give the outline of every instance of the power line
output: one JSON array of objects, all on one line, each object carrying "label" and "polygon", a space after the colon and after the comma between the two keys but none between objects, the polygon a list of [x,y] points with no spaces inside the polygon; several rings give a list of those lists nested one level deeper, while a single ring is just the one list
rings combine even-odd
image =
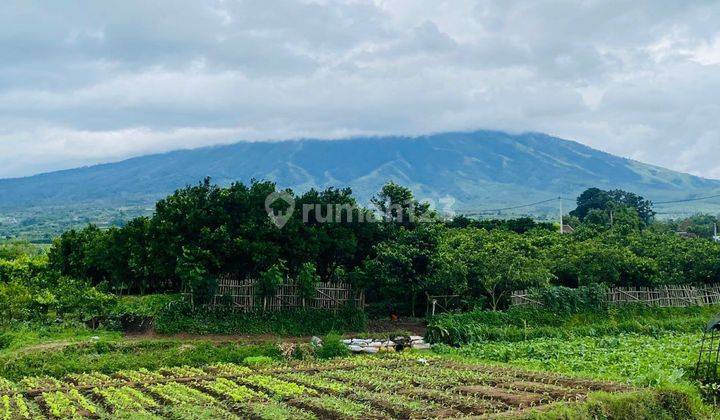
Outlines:
[{"label": "power line", "polygon": [[669,204],[682,203],[691,202],[705,200],[720,197],[720,194],[719,194],[711,196],[701,197],[686,199],[667,201],[661,202],[655,202],[652,204],[657,205]]},{"label": "power line", "polygon": [[[557,200],[575,201],[574,199],[565,197],[555,197],[546,200],[530,203],[494,209],[482,209],[478,210],[470,209],[457,211],[459,213],[466,216],[476,216],[505,211],[526,208],[548,203]],[[692,202],[706,200],[716,198],[720,198],[720,194],[716,195],[676,200],[653,202],[653,205],[660,205],[682,203]],[[669,212],[666,213],[662,212],[658,212],[655,214],[673,214]],[[685,214],[680,211],[674,214]]]},{"label": "power line", "polygon": [[469,213],[462,213],[466,216],[475,216],[490,213],[502,211],[511,210],[530,207],[537,205],[543,204],[554,201],[560,199],[559,197],[553,198],[537,202],[526,204],[509,207],[494,209],[479,210],[475,212]]}]

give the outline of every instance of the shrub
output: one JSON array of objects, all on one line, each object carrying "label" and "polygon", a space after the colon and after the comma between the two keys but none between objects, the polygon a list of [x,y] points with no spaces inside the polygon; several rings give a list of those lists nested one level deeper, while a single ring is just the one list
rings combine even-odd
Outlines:
[{"label": "shrub", "polygon": [[298,293],[303,302],[303,306],[305,306],[307,300],[311,299],[316,294],[316,284],[321,281],[320,277],[316,273],[317,269],[313,263],[307,262],[302,265],[297,279],[298,287]]},{"label": "shrub", "polygon": [[561,312],[538,307],[516,307],[504,312],[476,311],[457,314],[443,314],[430,320],[426,337],[430,342],[443,343],[456,346],[471,343],[494,341],[521,341],[540,337],[553,338],[564,338],[582,336],[601,336],[625,333],[636,333],[650,335],[656,335],[666,332],[700,332],[707,320],[713,317],[718,310],[717,306],[679,308],[665,308],[629,305],[620,307],[613,306],[603,310],[591,310],[573,313]]},{"label": "shrub", "polygon": [[256,285],[256,290],[258,294],[263,300],[263,307],[268,299],[276,295],[278,289],[285,279],[285,272],[286,270],[283,262],[281,262],[272,266],[267,270],[261,273],[260,277]]},{"label": "shrub", "polygon": [[316,356],[321,359],[328,359],[348,356],[350,352],[346,345],[342,343],[342,339],[340,335],[336,333],[331,333],[326,335],[321,346],[316,349]]},{"label": "shrub", "polygon": [[167,334],[183,333],[198,334],[273,334],[291,336],[324,335],[332,331],[346,332],[364,331],[367,326],[367,319],[362,309],[352,306],[347,306],[339,309],[337,313],[320,309],[304,309],[268,312],[264,311],[259,311],[247,313],[233,311],[226,307],[200,307],[193,309],[187,302],[172,302],[157,315],[155,322],[155,330],[160,333]]},{"label": "shrub", "polygon": [[687,392],[670,389],[661,389],[659,390],[644,390],[619,394],[613,394],[602,392],[591,393],[585,402],[573,405],[565,404],[555,404],[548,410],[531,410],[526,414],[525,419],[568,419],[572,418],[593,419],[686,419],[696,419],[709,418],[707,410]]},{"label": "shrub", "polygon": [[564,313],[574,313],[585,311],[599,310],[607,308],[607,287],[602,284],[589,284],[591,285],[575,288],[571,288],[560,286],[535,289],[530,289],[529,294],[530,298],[541,303],[544,308],[550,311]]},{"label": "shrub", "polygon": [[13,339],[12,335],[5,333],[0,333],[0,350],[2,350],[8,348],[13,343]]},{"label": "shrub", "polygon": [[104,325],[111,328],[120,329],[124,331],[144,331],[151,328],[154,324],[155,318],[166,311],[168,307],[176,303],[182,304],[183,299],[181,295],[173,294],[153,294],[155,295],[135,296],[127,296],[119,298],[115,306],[110,312],[109,316]]},{"label": "shrub", "polygon": [[273,363],[274,359],[270,357],[264,356],[251,356],[247,357],[243,360],[243,364],[250,366],[254,366],[254,367],[267,365]]},{"label": "shrub", "polygon": [[200,367],[216,363],[241,363],[251,357],[260,356],[271,359],[281,359],[282,355],[275,344],[250,345],[234,343],[215,343],[206,341],[188,342],[161,340],[145,340],[147,341],[127,342],[103,341],[95,343],[86,342],[68,346],[62,349],[44,349],[24,352],[0,353],[0,376],[12,380],[18,380],[26,376],[36,376],[47,375],[59,378],[71,373],[78,373],[96,371],[107,374],[111,374],[121,370],[145,368],[155,370],[164,367],[185,366]]}]

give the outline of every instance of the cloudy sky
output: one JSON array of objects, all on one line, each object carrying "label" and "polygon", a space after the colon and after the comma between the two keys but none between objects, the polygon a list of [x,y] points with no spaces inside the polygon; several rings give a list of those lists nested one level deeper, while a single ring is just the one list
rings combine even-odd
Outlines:
[{"label": "cloudy sky", "polygon": [[539,131],[575,140],[612,153],[708,177],[720,176],[720,1],[655,0],[541,1],[400,0],[310,1],[261,0],[253,1],[10,1],[0,4],[0,177],[19,176],[167,150],[239,141],[311,137],[333,138],[361,134],[411,134],[483,128],[519,131]]}]

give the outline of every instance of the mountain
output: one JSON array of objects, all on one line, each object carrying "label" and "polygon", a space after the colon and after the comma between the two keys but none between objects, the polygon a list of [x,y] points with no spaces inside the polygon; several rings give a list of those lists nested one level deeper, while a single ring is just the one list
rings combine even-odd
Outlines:
[{"label": "mountain", "polygon": [[[604,153],[575,142],[537,133],[511,134],[493,131],[445,133],[416,137],[373,137],[338,140],[298,140],[278,142],[248,142],[144,156],[117,162],[0,181],[0,212],[33,208],[100,208],[137,207],[150,208],[155,200],[185,185],[196,183],[208,175],[218,184],[255,179],[268,179],[299,192],[315,187],[350,186],[361,200],[365,201],[387,181],[392,180],[412,188],[418,197],[437,200],[448,195],[456,200],[455,210],[472,211],[511,206],[561,196],[574,198],[587,187],[620,188],[635,192],[653,200],[672,200],[720,192],[720,181],[700,178]],[[556,202],[521,209],[513,213],[550,214],[555,211]],[[683,205],[683,211],[697,208],[696,204]]]}]

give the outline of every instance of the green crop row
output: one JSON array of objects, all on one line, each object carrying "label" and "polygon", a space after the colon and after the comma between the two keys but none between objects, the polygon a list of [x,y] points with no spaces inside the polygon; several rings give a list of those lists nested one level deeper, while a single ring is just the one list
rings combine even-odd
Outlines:
[{"label": "green crop row", "polygon": [[[23,393],[0,394],[0,420],[43,416],[57,418],[94,417],[107,418],[145,418],[166,417],[187,419],[288,418],[356,418],[373,417],[412,418],[502,415],[524,415],[516,410],[530,406],[554,404],[550,408],[555,412],[575,401],[589,398],[597,389],[624,395],[635,389],[623,384],[596,381],[533,371],[548,370],[573,373],[596,370],[595,376],[619,378],[636,385],[660,384],[666,387],[673,381],[649,383],[648,377],[635,382],[629,377],[645,372],[655,364],[662,367],[679,354],[673,350],[673,337],[663,337],[665,347],[646,341],[651,336],[625,336],[617,343],[595,343],[590,336],[563,344],[558,340],[541,343],[537,340],[518,343],[488,343],[457,348],[443,347],[437,349],[445,355],[421,354],[389,355],[331,362],[265,366],[257,369],[231,364],[215,364],[203,368],[179,367],[151,371],[143,370],[119,372],[111,376],[94,373],[67,376],[64,381],[42,377],[24,378],[17,386]],[[695,394],[684,389],[673,393],[662,388],[649,391],[651,396],[671,395],[687,399],[676,403],[658,402],[664,409],[691,410],[691,419],[698,407]],[[499,355],[507,355],[509,363],[533,369],[527,370],[476,362],[497,359]],[[604,366],[631,366],[626,372],[603,371]],[[605,351],[610,346],[616,346],[615,352]],[[32,389],[22,388],[27,385],[40,386]]]},{"label": "green crop row", "polygon": [[140,391],[134,388],[125,386],[117,388],[113,387],[100,389],[96,388],[92,390],[94,394],[102,398],[105,402],[113,411],[128,412],[147,413],[147,410],[158,407],[158,404],[150,397],[144,394]]},{"label": "green crop row", "polygon": [[70,389],[68,392],[58,391],[43,393],[41,397],[44,405],[46,406],[49,414],[56,418],[69,418],[95,416],[98,412],[98,408],[89,400],[76,389]]},{"label": "green crop row", "polygon": [[316,395],[317,391],[307,387],[294,383],[281,380],[271,376],[263,375],[251,375],[240,379],[242,382],[254,387],[260,388],[270,393],[277,398],[286,399],[294,398],[307,395]]},{"label": "green crop row", "polygon": [[676,308],[664,308],[629,305],[621,307],[610,307],[606,309],[577,313],[567,313],[532,307],[516,307],[504,312],[479,311],[457,314],[443,314],[430,321],[426,338],[434,342],[457,346],[467,344],[492,341],[523,341],[536,338],[546,338],[569,339],[576,337],[597,337],[631,333],[656,336],[669,332],[686,333],[700,332],[705,325],[720,310],[719,306]]},{"label": "green crop row", "polygon": [[622,381],[638,386],[675,384],[690,380],[699,349],[700,334],[688,334],[666,333],[657,337],[634,334],[622,334],[616,337],[579,337],[571,339],[543,338],[519,342],[493,342],[469,345],[458,348],[438,347],[437,352],[476,360],[509,363],[516,366],[538,370],[585,375]]},{"label": "green crop row", "polygon": [[12,397],[4,394],[0,399],[0,419],[4,420],[19,419],[28,419],[32,418],[30,409],[26,401],[22,395],[16,395]]}]

